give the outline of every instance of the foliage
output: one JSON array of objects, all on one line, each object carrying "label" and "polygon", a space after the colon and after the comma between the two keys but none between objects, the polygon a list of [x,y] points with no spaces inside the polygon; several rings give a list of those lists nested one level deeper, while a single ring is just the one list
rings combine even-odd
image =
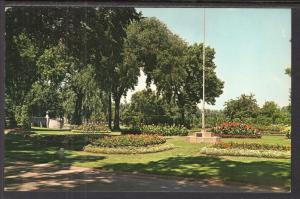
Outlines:
[{"label": "foliage", "polygon": [[284,151],[290,151],[291,149],[291,147],[290,146],[278,145],[280,144],[275,145],[259,143],[249,143],[241,142],[243,143],[233,142],[221,142],[213,145],[214,148],[229,149],[236,149],[234,148],[241,149],[259,150],[267,150]]},{"label": "foliage", "polygon": [[181,124],[177,120],[179,118],[179,114],[178,107],[173,103],[168,103],[157,93],[149,88],[144,90],[135,92],[132,96],[130,104],[124,105],[122,116],[122,120],[125,124],[130,125],[134,127],[138,127],[141,123],[148,125],[152,124],[155,125],[166,125]]},{"label": "foliage", "polygon": [[253,138],[257,137],[257,138],[261,137],[257,130],[255,129],[250,125],[240,123],[236,122],[225,122],[216,127],[212,128],[212,132],[217,135],[223,137],[236,137],[241,136],[241,138],[244,137],[253,137]]},{"label": "foliage", "polygon": [[138,154],[153,153],[165,151],[173,149],[175,146],[171,144],[160,144],[156,145],[153,145],[145,147],[134,147],[130,146],[114,148],[101,147],[97,147],[92,145],[88,145],[84,147],[84,151],[94,153],[113,154]]},{"label": "foliage", "polygon": [[[145,18],[137,22],[131,24],[128,28],[129,32],[128,37],[128,41],[133,45],[135,50],[134,52],[140,65],[147,76],[146,82],[149,87],[151,83],[154,83],[157,89],[158,93],[162,95],[168,102],[172,101],[177,104],[180,111],[181,124],[189,127],[190,121],[185,121],[187,115],[189,110],[194,108],[200,101],[202,97],[202,44],[195,44],[190,46],[183,40],[169,30],[166,25],[162,23],[156,18]],[[206,60],[207,74],[206,79],[207,93],[207,102],[213,104],[215,100],[215,98],[222,94],[223,85],[224,83],[218,79],[214,70],[216,67],[213,61],[215,52],[212,48],[206,46]]]},{"label": "foliage", "polygon": [[76,130],[80,131],[82,133],[91,133],[104,132],[108,132],[111,130],[108,127],[102,124],[96,124],[88,123],[90,124],[85,124],[77,126],[75,129]]},{"label": "foliage", "polygon": [[15,116],[16,116],[17,125],[23,128],[24,129],[30,129],[31,127],[31,118],[29,114],[28,106],[26,105],[22,105],[24,106],[17,106],[15,110],[16,114]]},{"label": "foliage", "polygon": [[185,127],[181,126],[174,126],[176,125],[170,126],[162,126],[148,125],[144,125],[141,130],[143,134],[159,135],[162,136],[184,136],[188,135],[188,131]]},{"label": "foliage", "polygon": [[275,158],[288,159],[292,156],[291,155],[289,151],[284,151],[264,150],[257,150],[239,149],[240,150],[234,149],[219,149],[215,148],[203,147],[200,152],[202,154],[217,156],[242,156],[253,157]]},{"label": "foliage", "polygon": [[232,99],[226,102],[225,103],[225,104],[224,112],[226,116],[230,120],[238,119],[243,122],[247,119],[256,118],[258,115],[259,111],[259,107],[256,100],[254,95],[252,94],[248,95],[242,94],[241,96],[236,99]]}]

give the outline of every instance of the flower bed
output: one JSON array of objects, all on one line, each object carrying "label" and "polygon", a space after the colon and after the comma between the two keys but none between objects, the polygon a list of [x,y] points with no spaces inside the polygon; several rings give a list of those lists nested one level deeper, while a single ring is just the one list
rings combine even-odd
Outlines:
[{"label": "flower bed", "polygon": [[224,138],[261,138],[261,134],[257,132],[257,130],[250,125],[240,123],[236,122],[225,122],[218,126],[211,129],[214,134],[215,135]]},{"label": "flower bed", "polygon": [[85,146],[84,149],[85,152],[97,153],[110,154],[136,154],[151,153],[160,152],[173,149],[175,146],[171,144],[162,144],[144,147],[133,147],[131,146],[114,148],[102,147],[97,147],[90,144],[90,145]]},{"label": "flower bed", "polygon": [[100,147],[116,148],[117,147],[130,147],[128,146],[137,147],[144,147],[153,145],[164,144],[167,140],[163,138],[156,135],[122,135],[120,136],[107,136],[103,138],[95,140],[91,143],[93,146]]},{"label": "flower bed", "polygon": [[287,125],[282,125],[278,124],[274,125],[275,124],[267,125],[262,125],[256,124],[252,126],[256,127],[254,128],[256,129],[262,134],[276,134],[280,135],[284,133],[282,132],[286,129]]},{"label": "flower bed", "polygon": [[241,149],[258,150],[268,150],[285,151],[290,151],[291,149],[291,147],[290,146],[278,145],[265,144],[257,143],[246,143],[228,142],[221,142],[213,145],[214,148],[229,149]]},{"label": "flower bed", "polygon": [[206,147],[203,147],[200,152],[202,154],[218,156],[240,156],[257,157],[272,158],[276,158],[289,159],[291,156],[290,151],[284,151],[264,150],[256,150],[242,149],[236,150],[238,149],[222,149]]},{"label": "flower bed", "polygon": [[146,153],[150,153],[163,151],[175,148],[172,144],[167,144],[165,138],[155,135],[122,135],[120,136],[109,136],[95,140],[88,145],[84,147],[84,151],[88,152],[97,153],[120,154],[125,154]]}]

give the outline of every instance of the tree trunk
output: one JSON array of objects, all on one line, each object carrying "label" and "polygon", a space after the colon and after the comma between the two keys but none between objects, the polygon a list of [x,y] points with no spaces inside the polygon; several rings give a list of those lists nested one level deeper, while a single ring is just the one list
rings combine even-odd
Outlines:
[{"label": "tree trunk", "polygon": [[111,93],[109,93],[108,100],[108,122],[110,130],[112,130],[112,106],[111,97]]},{"label": "tree trunk", "polygon": [[120,130],[119,121],[120,123],[120,97],[114,97],[115,105],[115,110],[114,125],[114,130]]}]

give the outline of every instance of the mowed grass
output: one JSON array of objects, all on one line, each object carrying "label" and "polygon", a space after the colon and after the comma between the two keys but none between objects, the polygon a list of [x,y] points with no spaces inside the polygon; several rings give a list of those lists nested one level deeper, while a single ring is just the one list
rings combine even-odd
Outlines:
[{"label": "mowed grass", "polygon": [[[65,159],[59,159],[57,153],[59,147],[35,146],[28,140],[15,137],[7,137],[6,142],[6,165],[13,165],[13,162],[18,160],[29,161],[36,163],[42,163],[51,162],[57,164],[62,164],[69,166],[77,166],[103,169],[116,172],[129,172],[176,176],[207,180],[212,179],[218,179],[227,182],[250,183],[248,184],[277,186],[289,189],[290,185],[290,160],[242,157],[213,157],[201,155],[199,152],[202,147],[207,146],[204,144],[191,144],[186,141],[184,137],[168,137],[167,142],[173,144],[177,147],[171,150],[157,153],[145,154],[123,155],[111,154],[113,155],[103,154],[96,154],[72,150],[65,150]],[[223,141],[252,142],[287,145],[290,142],[282,136],[263,136],[263,139],[222,139]],[[37,133],[71,133],[64,131],[45,131],[33,130]]]},{"label": "mowed grass", "polygon": [[265,135],[267,136],[262,136],[262,138],[260,139],[246,139],[230,138],[222,139],[223,142],[236,142],[243,143],[241,142],[248,143],[254,143],[269,144],[274,145],[278,144],[279,145],[290,146],[291,144],[291,140],[286,138],[286,136],[276,135]]}]

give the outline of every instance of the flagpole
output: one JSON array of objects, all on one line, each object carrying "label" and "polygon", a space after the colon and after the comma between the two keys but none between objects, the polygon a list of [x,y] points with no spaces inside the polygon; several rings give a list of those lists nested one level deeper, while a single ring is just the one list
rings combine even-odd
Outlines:
[{"label": "flagpole", "polygon": [[205,41],[206,37],[205,39],[206,34],[205,25],[205,8],[203,8],[203,61],[202,59],[203,63],[203,90],[202,88],[203,93],[202,108],[202,132],[205,132]]}]

